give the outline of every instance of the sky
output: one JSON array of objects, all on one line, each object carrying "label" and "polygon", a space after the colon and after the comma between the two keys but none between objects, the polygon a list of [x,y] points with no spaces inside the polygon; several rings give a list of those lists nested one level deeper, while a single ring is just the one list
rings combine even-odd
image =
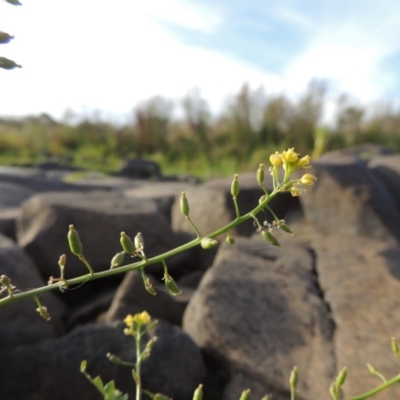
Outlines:
[{"label": "sky", "polygon": [[245,82],[254,90],[261,86],[268,96],[283,93],[294,99],[304,93],[311,79],[324,80],[328,89],[328,104],[345,92],[362,105],[382,100],[400,104],[400,1],[396,0],[115,0],[21,0],[24,6],[14,6],[0,0],[0,30],[16,36],[9,44],[0,45],[0,55],[14,60],[24,68],[8,71],[0,69],[0,116],[18,116],[47,113],[58,119],[63,117],[67,109],[84,116],[99,114],[105,119],[120,121],[131,118],[133,107],[157,95],[173,100],[177,106],[188,92],[197,88],[214,113],[220,112],[230,97],[239,91]]}]

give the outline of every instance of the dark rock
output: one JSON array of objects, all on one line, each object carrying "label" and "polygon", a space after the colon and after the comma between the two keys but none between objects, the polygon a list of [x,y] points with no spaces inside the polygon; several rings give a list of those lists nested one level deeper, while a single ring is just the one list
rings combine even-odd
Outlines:
[{"label": "dark rock", "polygon": [[159,180],[162,175],[160,166],[154,161],[137,158],[133,158],[125,161],[121,166],[116,175],[137,179],[154,179]]},{"label": "dark rock", "polygon": [[[128,199],[115,193],[105,192],[91,192],[87,193],[69,192],[67,193],[48,193],[37,195],[23,204],[17,223],[17,236],[19,245],[26,251],[45,276],[56,276],[60,273],[57,263],[61,254],[67,254],[66,278],[77,276],[87,273],[86,266],[70,253],[67,240],[68,227],[71,223],[79,233],[83,246],[85,256],[95,271],[109,269],[111,260],[114,255],[122,250],[120,243],[120,232],[123,231],[133,238],[140,231],[144,236],[146,256],[151,257],[166,252],[182,244],[181,239],[172,232],[166,219],[158,210],[156,205],[152,200]],[[188,255],[183,254],[167,259],[171,274]],[[162,271],[162,264],[157,264],[149,267],[150,271]],[[125,260],[126,265],[139,260],[126,255]]]},{"label": "dark rock", "polygon": [[222,245],[213,265],[206,273],[199,287],[193,296],[184,314],[184,329],[207,355],[221,361],[230,377],[222,399],[227,400],[237,400],[244,389],[250,388],[255,399],[271,392],[277,400],[288,398],[288,377],[294,364],[298,366],[302,377],[299,383],[298,399],[324,398],[335,371],[335,363],[332,344],[333,323],[330,319],[316,279],[312,258],[307,249],[293,243],[281,250],[267,246],[259,247],[262,242],[238,237],[235,246]]},{"label": "dark rock", "polygon": [[21,203],[35,194],[36,194],[36,191],[25,187],[24,186],[8,182],[4,182],[0,181],[0,194],[1,192],[0,201],[0,209],[9,208],[14,208],[20,206]]},{"label": "dark rock", "polygon": [[323,157],[313,163],[313,169],[309,172],[317,176],[318,180],[314,186],[308,189],[306,194],[300,198],[306,217],[321,234],[338,233],[354,236],[359,235],[384,239],[389,241],[400,240],[400,212],[396,207],[392,197],[382,181],[354,156],[345,154],[334,157]]},{"label": "dark rock", "polygon": [[[109,352],[127,361],[134,362],[134,339],[123,334],[123,323],[112,324],[91,324],[76,330],[55,341],[46,343],[40,346],[23,347],[12,350],[0,352],[0,374],[2,381],[0,388],[0,398],[19,400],[40,400],[47,399],[68,400],[72,399],[99,400],[103,398],[80,372],[80,363],[85,358],[88,362],[87,372],[93,377],[100,375],[105,383],[114,378],[117,388],[134,398],[134,386],[130,367],[112,365],[105,356]],[[204,367],[200,353],[191,339],[180,330],[160,321],[153,334],[159,338],[153,348],[150,358],[143,363],[142,368],[143,387],[152,392],[162,392],[177,400],[186,400],[191,398],[195,389],[204,377]]]},{"label": "dark rock", "polygon": [[2,234],[15,241],[16,241],[16,220],[19,213],[19,208],[3,208],[5,209],[0,209],[0,234]]},{"label": "dark rock", "polygon": [[[2,350],[18,346],[38,343],[55,338],[61,334],[64,330],[62,320],[65,308],[61,301],[52,293],[48,293],[39,297],[43,306],[47,307],[52,319],[48,322],[41,317],[36,310],[37,306],[33,299],[28,299],[20,301],[0,307],[0,349]],[[35,267],[26,255],[16,246],[14,242],[0,234],[0,275],[5,275],[9,277],[16,288],[16,292],[38,287],[45,286],[46,284]],[[7,297],[8,293],[4,292],[0,297],[2,298]]]}]

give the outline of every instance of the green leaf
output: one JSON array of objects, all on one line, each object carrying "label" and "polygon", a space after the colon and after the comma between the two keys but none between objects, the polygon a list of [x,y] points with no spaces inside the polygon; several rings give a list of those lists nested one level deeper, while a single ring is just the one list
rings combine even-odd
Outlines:
[{"label": "green leaf", "polygon": [[92,380],[92,382],[100,392],[104,394],[105,392],[104,388],[104,384],[100,376],[97,376],[96,378]]}]

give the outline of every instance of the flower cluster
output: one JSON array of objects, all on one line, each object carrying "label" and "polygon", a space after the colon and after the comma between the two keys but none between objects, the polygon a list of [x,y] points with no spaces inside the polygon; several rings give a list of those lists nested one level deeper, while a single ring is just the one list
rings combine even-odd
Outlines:
[{"label": "flower cluster", "polygon": [[[280,187],[285,191],[290,191],[293,196],[300,196],[305,190],[301,188],[302,185],[311,186],[317,179],[313,174],[305,174],[299,179],[289,181],[290,176],[296,169],[300,168],[307,169],[311,168],[309,155],[300,158],[299,154],[295,153],[294,148],[290,148],[280,153],[278,151],[271,155],[269,159],[272,166],[270,168],[270,172],[273,178],[274,188]],[[281,183],[279,179],[279,172],[278,170],[281,165],[284,171],[284,176]]]},{"label": "flower cluster", "polygon": [[144,311],[143,312],[133,315],[129,314],[124,320],[125,324],[126,324],[127,328],[124,329],[124,333],[127,335],[134,335],[136,331],[141,329],[141,328],[145,326],[149,326],[151,322],[151,318],[148,312]]}]

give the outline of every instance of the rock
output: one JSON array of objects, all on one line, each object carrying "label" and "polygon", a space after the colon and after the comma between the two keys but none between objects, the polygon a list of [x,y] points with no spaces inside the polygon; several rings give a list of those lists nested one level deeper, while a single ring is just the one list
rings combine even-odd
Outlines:
[{"label": "rock", "polygon": [[[23,204],[17,223],[17,233],[18,243],[28,254],[39,268],[43,276],[59,276],[59,268],[57,263],[61,254],[67,254],[67,262],[65,273],[67,278],[88,273],[86,267],[70,252],[67,241],[68,225],[73,224],[79,233],[82,242],[85,256],[95,271],[109,269],[111,260],[116,253],[122,250],[120,242],[120,232],[125,231],[132,239],[139,231],[144,236],[146,256],[151,257],[166,252],[182,244],[180,238],[172,232],[166,219],[158,210],[156,205],[152,200],[127,199],[115,193],[109,192],[90,192],[86,193],[68,192],[66,193],[46,193],[35,196]],[[167,259],[171,274],[188,255],[183,254]],[[161,263],[148,267],[150,271],[160,272],[162,268]],[[138,261],[126,255],[125,264]]]},{"label": "rock", "polygon": [[389,155],[381,156],[373,158],[369,161],[368,166],[379,178],[384,184],[386,188],[390,193],[395,204],[398,210],[400,210],[400,157],[399,153],[394,155]]},{"label": "rock", "polygon": [[5,209],[0,209],[0,234],[1,234],[8,237],[13,240],[16,241],[16,220],[19,212],[19,208],[3,208]]},{"label": "rock", "polygon": [[230,376],[229,382],[224,391],[223,400],[237,400],[244,389],[252,389],[252,398],[259,398],[271,392],[277,400],[289,398],[288,377],[293,366],[297,364],[301,375],[298,394],[299,399],[324,398],[335,371],[335,363],[332,342],[333,325],[331,321],[315,275],[312,256],[307,249],[292,242],[287,244],[284,250],[269,247],[266,243],[260,248],[260,241],[238,237],[235,246],[222,245],[213,265],[207,272],[189,303],[184,315],[183,328],[207,356],[218,360]]},{"label": "rock", "polygon": [[[43,342],[58,337],[64,330],[62,319],[65,312],[65,308],[61,301],[56,297],[54,293],[48,293],[39,297],[43,306],[47,307],[52,319],[48,322],[41,318],[36,310],[37,306],[32,298],[20,301],[0,307],[0,350],[8,349],[13,347]],[[0,235],[0,275],[5,275],[9,277],[18,290],[22,290],[44,286],[46,284],[35,267],[29,259],[15,244],[12,240]],[[2,298],[7,297],[7,291],[0,296]]]},{"label": "rock", "polygon": [[[88,362],[87,372],[94,378],[99,374],[105,383],[114,378],[117,388],[134,398],[134,386],[130,367],[113,365],[105,356],[109,352],[127,361],[134,362],[134,340],[123,334],[123,323],[113,324],[91,324],[73,331],[59,339],[39,346],[24,347],[0,352],[0,373],[2,380],[0,387],[0,398],[17,400],[22,399],[38,400],[47,399],[67,400],[74,399],[99,399],[103,398],[80,372],[80,363],[85,358]],[[200,353],[191,339],[180,330],[160,321],[153,334],[159,338],[153,348],[150,358],[143,363],[142,368],[143,387],[152,392],[161,392],[177,400],[186,400],[192,397],[194,390],[204,377],[204,367]]]},{"label": "rock", "polygon": [[0,201],[0,210],[3,209],[14,208],[20,206],[23,201],[34,195],[36,191],[14,183],[4,182],[0,181],[0,194],[1,192]]},{"label": "rock", "polygon": [[110,308],[101,320],[106,321],[123,320],[129,314],[134,314],[146,309],[153,318],[160,319],[175,325],[180,325],[182,320],[183,310],[170,294],[168,294],[163,284],[156,281],[151,275],[147,274],[152,283],[158,295],[154,296],[150,295],[145,289],[141,275],[139,271],[132,271],[126,274],[114,298]]},{"label": "rock", "polygon": [[330,155],[324,156],[313,163],[313,169],[309,172],[317,176],[318,182],[311,188],[307,189],[307,193],[300,197],[306,218],[311,222],[320,235],[336,233],[352,236],[364,236],[394,241],[400,241],[400,212],[396,207],[391,195],[381,180],[354,156],[344,154],[334,157]]},{"label": "rock", "polygon": [[131,178],[140,179],[160,179],[162,175],[160,166],[154,161],[137,158],[134,158],[127,160],[122,164],[117,173],[117,175]]},{"label": "rock", "polygon": [[[329,306],[335,325],[333,337],[334,351],[337,369],[348,366],[348,376],[344,388],[346,398],[366,392],[379,384],[376,378],[372,378],[365,365],[369,362],[388,379],[398,373],[398,363],[391,351],[390,338],[395,337],[400,341],[400,316],[398,311],[400,307],[400,268],[399,264],[400,254],[399,246],[386,241],[363,237],[332,235],[323,240],[315,237],[312,243],[316,256],[316,268],[325,299]],[[400,389],[397,384],[379,395],[379,399],[388,400],[400,398]]]}]

